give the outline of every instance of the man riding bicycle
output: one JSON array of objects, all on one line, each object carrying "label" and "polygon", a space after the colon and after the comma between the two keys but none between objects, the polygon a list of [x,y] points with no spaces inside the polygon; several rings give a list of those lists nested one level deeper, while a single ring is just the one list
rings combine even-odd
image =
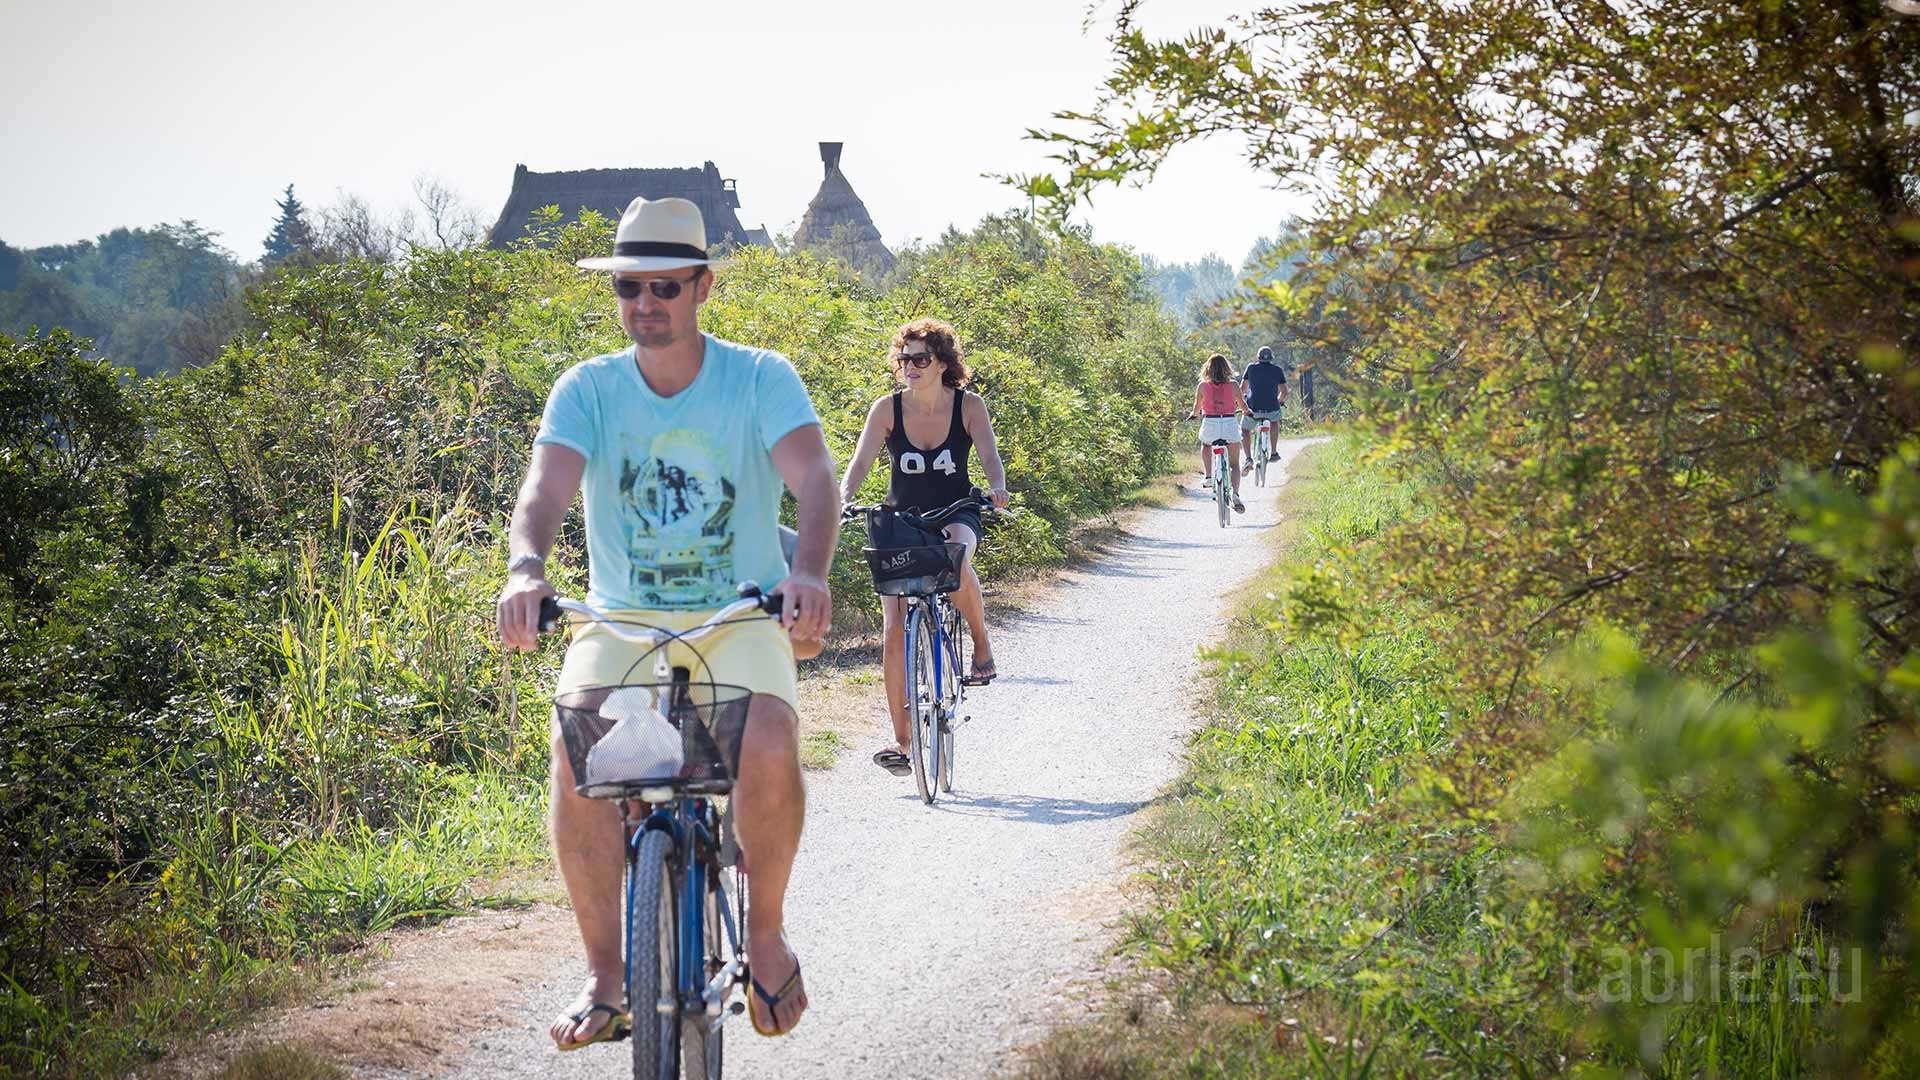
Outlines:
[{"label": "man riding bicycle", "polygon": [[[793,366],[782,355],[721,340],[699,330],[698,311],[712,285],[702,215],[688,200],[636,198],[620,220],[613,256],[579,260],[583,269],[610,271],[620,320],[633,346],[576,364],[556,381],[547,401],[510,527],[509,577],[498,602],[498,630],[509,649],[535,648],[540,600],[556,593],[545,577],[545,561],[576,491],[584,501],[591,607],[678,631],[692,628],[736,598],[736,584],[750,580],[785,597],[781,619],[732,625],[702,650],[701,678],[751,691],[732,802],[743,868],[751,874],[753,913],[746,947],[755,987],[749,1001],[755,1030],[774,1036],[792,1029],[808,1005],[797,960],[783,938],[783,902],[803,823],[805,798],[798,758],[795,645],[816,651],[832,615],[826,576],[838,534],[840,508],[832,463],[816,413]],[[555,855],[574,908],[587,958],[587,981],[577,1001],[549,1029],[557,1047],[568,1050],[615,1037],[648,1002],[625,1002],[621,919],[624,836],[621,817],[609,804],[580,797],[557,725],[552,734],[551,833]],[[555,696],[585,687],[626,682],[643,649],[589,621],[572,632]],[[798,539],[790,573],[777,532],[782,484],[798,501]]]},{"label": "man riding bicycle", "polygon": [[[1252,455],[1254,433],[1262,420],[1272,421],[1272,430],[1276,433],[1287,395],[1287,382],[1284,369],[1274,361],[1271,348],[1263,345],[1258,351],[1256,360],[1242,372],[1240,387],[1247,409],[1241,419],[1242,456],[1245,472],[1251,472],[1255,464]],[[1277,451],[1269,444],[1269,461],[1279,460]]]}]

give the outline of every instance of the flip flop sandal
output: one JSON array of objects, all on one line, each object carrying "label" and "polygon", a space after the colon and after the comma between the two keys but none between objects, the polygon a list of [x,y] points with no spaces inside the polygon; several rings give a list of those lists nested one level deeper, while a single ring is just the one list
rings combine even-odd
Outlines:
[{"label": "flip flop sandal", "polygon": [[757,1033],[765,1037],[778,1037],[788,1033],[792,1027],[783,1029],[763,1027],[759,1019],[759,1010],[756,1006],[757,1001],[764,1000],[771,1021],[774,1012],[787,998],[804,989],[799,963],[796,959],[795,969],[778,993],[769,993],[759,981],[749,975],[752,993],[748,999],[750,1024]]},{"label": "flip flop sandal", "polygon": [[904,776],[909,774],[912,769],[910,758],[896,748],[889,747],[875,753],[872,757],[873,762],[885,769],[894,776]]},{"label": "flip flop sandal", "polygon": [[594,1013],[604,1011],[609,1017],[607,1022],[584,1038],[571,1042],[556,1044],[558,1050],[568,1052],[601,1042],[624,1040],[630,1034],[632,1022],[630,1014],[619,1010],[609,1004],[595,1002],[585,1009],[571,1015],[570,1019],[577,1025],[586,1022]]},{"label": "flip flop sandal", "polygon": [[970,666],[969,674],[960,680],[963,685],[970,686],[983,686],[992,682],[997,676],[997,667],[990,658],[984,669],[980,666],[976,659]]}]

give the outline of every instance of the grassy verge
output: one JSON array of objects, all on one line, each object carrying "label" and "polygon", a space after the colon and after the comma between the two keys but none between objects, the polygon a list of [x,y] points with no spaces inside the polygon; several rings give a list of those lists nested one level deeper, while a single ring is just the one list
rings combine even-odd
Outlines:
[{"label": "grassy verge", "polygon": [[[1817,928],[1795,924],[1766,931],[1741,995],[1703,984],[1664,997],[1658,980],[1643,994],[1645,955],[1611,949],[1646,944],[1634,897],[1602,886],[1569,896],[1531,885],[1526,855],[1496,823],[1453,812],[1440,763],[1456,750],[1457,720],[1487,703],[1460,699],[1427,633],[1433,616],[1410,602],[1341,621],[1341,632],[1323,615],[1355,594],[1339,579],[1384,523],[1409,512],[1412,500],[1363,464],[1363,446],[1333,444],[1303,457],[1285,495],[1296,523],[1280,540],[1284,554],[1212,658],[1213,720],[1193,737],[1189,775],[1139,837],[1149,861],[1142,899],[1119,944],[1135,976],[1099,1018],[1056,1032],[1027,1055],[1026,1080],[1303,1076],[1635,1074],[1777,1076],[1817,1073],[1826,1020],[1818,1000],[1803,991],[1823,944]],[[1608,979],[1633,984],[1610,998]]]}]

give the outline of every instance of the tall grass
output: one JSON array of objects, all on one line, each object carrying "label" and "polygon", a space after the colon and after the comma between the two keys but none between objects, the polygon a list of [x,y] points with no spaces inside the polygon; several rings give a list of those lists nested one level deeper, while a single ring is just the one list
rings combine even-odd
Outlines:
[{"label": "tall grass", "polygon": [[347,541],[330,560],[316,541],[299,551],[273,647],[280,673],[267,694],[203,693],[206,737],[188,752],[165,756],[154,767],[180,771],[180,787],[194,795],[172,820],[151,866],[133,868],[95,891],[91,902],[116,908],[112,945],[137,958],[125,975],[105,980],[78,961],[58,993],[30,995],[11,979],[0,985],[5,1061],[26,1073],[78,1076],[107,1075],[156,1052],[172,1038],[223,1021],[291,977],[286,965],[334,954],[411,920],[446,914],[471,904],[470,880],[538,860],[544,855],[544,696],[551,677],[541,660],[515,671],[483,633],[500,557],[492,547],[475,547],[473,511],[457,498],[437,511],[395,510],[369,536],[355,537],[342,504],[332,526]]}]

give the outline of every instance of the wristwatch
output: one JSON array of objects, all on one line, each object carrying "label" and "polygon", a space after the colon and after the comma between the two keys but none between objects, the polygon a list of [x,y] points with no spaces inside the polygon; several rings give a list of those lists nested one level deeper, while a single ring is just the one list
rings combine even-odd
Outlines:
[{"label": "wristwatch", "polygon": [[517,573],[526,568],[537,565],[543,568],[546,560],[544,556],[529,551],[511,555],[507,564],[507,570],[509,574]]}]

